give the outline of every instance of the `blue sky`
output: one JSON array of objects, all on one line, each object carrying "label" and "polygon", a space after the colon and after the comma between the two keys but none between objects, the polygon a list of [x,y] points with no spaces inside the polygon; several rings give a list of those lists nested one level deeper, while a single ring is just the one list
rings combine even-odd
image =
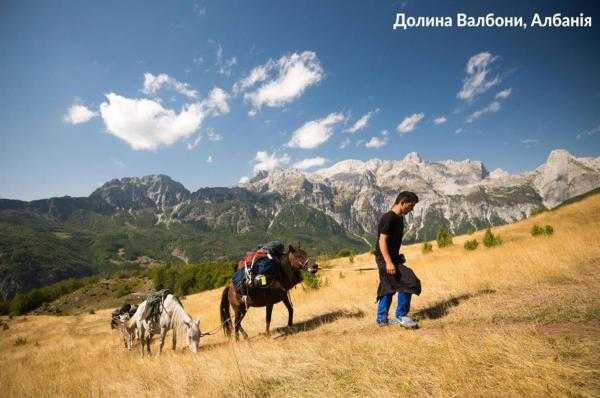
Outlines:
[{"label": "blue sky", "polygon": [[343,1],[105,1],[101,2],[57,1],[50,2],[6,1],[0,5],[0,90],[3,99],[0,111],[0,197],[27,200],[66,195],[87,196],[102,183],[117,177],[165,173],[192,190],[205,186],[232,186],[258,171],[276,166],[321,168],[344,159],[400,159],[413,150],[430,160],[471,158],[483,161],[490,170],[500,167],[513,173],[531,169],[542,163],[553,148],[564,148],[579,156],[600,156],[600,46],[598,28],[509,29],[503,28],[449,28],[393,29],[396,11],[415,16],[485,15],[522,16],[528,22],[534,13],[591,16],[596,27],[600,22],[600,11],[594,2],[482,2],[400,1]]}]

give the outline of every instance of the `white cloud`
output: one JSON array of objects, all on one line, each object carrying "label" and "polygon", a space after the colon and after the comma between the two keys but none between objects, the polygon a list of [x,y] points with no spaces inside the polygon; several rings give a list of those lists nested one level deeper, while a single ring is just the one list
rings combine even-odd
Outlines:
[{"label": "white cloud", "polygon": [[583,131],[576,136],[577,140],[580,140],[587,136],[592,136],[597,134],[600,133],[600,123],[597,127],[587,130]]},{"label": "white cloud", "polygon": [[463,128],[459,128],[455,130],[454,133],[457,134],[461,134],[463,132]]},{"label": "white cloud", "polygon": [[[301,96],[307,88],[319,82],[323,77],[323,70],[315,53],[310,51],[306,51],[300,54],[295,53],[280,58],[272,69],[277,70],[277,76],[264,84],[254,91],[244,94],[245,100],[250,103],[254,110],[260,110],[262,106],[275,107],[282,107],[286,104],[291,102]],[[269,61],[264,67],[267,74],[269,70]],[[262,72],[257,72],[258,79],[266,80],[259,74]],[[246,84],[250,84],[253,79],[249,79]],[[245,84],[240,83],[239,89]],[[253,84],[261,80],[255,80]]]},{"label": "white cloud", "polygon": [[521,142],[526,148],[530,148],[535,145],[539,143],[539,140],[537,139],[530,139],[529,138],[521,140]]},{"label": "white cloud", "polygon": [[189,143],[187,144],[187,148],[188,150],[192,150],[196,148],[200,143],[203,137],[202,134],[199,134],[193,143]]},{"label": "white cloud", "polygon": [[496,94],[495,99],[504,99],[508,98],[511,94],[512,92],[512,88],[511,88],[500,91]]},{"label": "white cloud", "polygon": [[467,117],[466,122],[467,123],[471,123],[479,118],[484,115],[498,112],[501,108],[501,104],[497,101],[493,101],[487,106],[486,107],[476,111]]},{"label": "white cloud", "polygon": [[262,171],[269,171],[281,166],[287,165],[290,161],[290,157],[286,154],[279,156],[275,153],[270,154],[266,151],[257,151],[256,155],[254,160],[255,164],[253,169],[254,173]]},{"label": "white cloud", "polygon": [[497,58],[497,57],[488,52],[482,52],[471,57],[467,63],[466,68],[466,75],[463,81],[463,85],[457,96],[459,98],[463,100],[471,100],[477,96],[487,91],[487,90],[500,82],[499,77],[489,78],[488,75],[490,71],[489,67]]},{"label": "white cloud", "polygon": [[189,84],[180,82],[166,74],[162,73],[156,76],[150,73],[144,73],[144,85],[142,92],[148,95],[155,95],[163,86],[167,88],[172,89],[181,94],[189,98],[197,98],[197,91],[189,88]]},{"label": "white cloud", "polygon": [[324,118],[308,122],[296,130],[287,144],[287,146],[297,148],[308,149],[315,148],[324,143],[333,135],[333,126],[345,120],[345,116],[340,113],[332,113]]},{"label": "white cloud", "polygon": [[447,118],[445,116],[441,116],[434,119],[434,124],[439,125],[443,124],[447,122]]},{"label": "white cloud", "polygon": [[88,121],[97,116],[98,116],[98,112],[92,111],[84,105],[78,104],[74,104],[68,109],[67,114],[62,118],[66,122],[74,125],[84,123]]},{"label": "white cloud", "polygon": [[223,139],[222,135],[221,135],[211,128],[209,128],[206,134],[209,141],[215,142],[220,141]]},{"label": "white cloud", "polygon": [[314,158],[310,158],[294,163],[292,167],[302,169],[306,169],[318,166],[321,166],[327,162],[327,159],[322,157],[316,157]]},{"label": "white cloud", "polygon": [[416,113],[412,115],[405,118],[397,127],[397,131],[402,134],[407,133],[413,130],[416,126],[424,117],[424,113]]},{"label": "white cloud", "polygon": [[346,131],[344,132],[354,133],[358,131],[367,127],[369,121],[373,114],[377,113],[380,110],[378,109],[373,110],[375,111],[371,111],[364,115],[360,118],[349,128],[343,131]]},{"label": "white cloud", "polygon": [[386,146],[388,142],[388,138],[384,136],[383,138],[380,138],[376,136],[373,136],[365,145],[366,148],[380,148]]},{"label": "white cloud", "polygon": [[159,102],[148,99],[137,99],[127,98],[114,93],[110,93],[106,95],[107,100],[100,105],[100,113],[105,124],[108,132],[124,140],[135,150],[155,150],[160,146],[173,144],[180,139],[188,137],[196,131],[207,117],[228,113],[229,109],[227,102],[228,95],[221,88],[214,88],[208,97],[201,101],[185,105],[178,113],[171,109],[164,108]]},{"label": "white cloud", "polygon": [[383,136],[386,136],[390,133],[386,130],[382,130],[381,133]]},{"label": "white cloud", "polygon": [[231,76],[232,71],[233,67],[237,64],[237,58],[235,57],[231,57],[233,58],[227,59],[220,66],[218,70],[218,74],[219,73],[226,76]]},{"label": "white cloud", "polygon": [[206,106],[214,110],[218,111],[218,113],[225,114],[229,112],[229,108],[228,104],[229,94],[221,88],[215,87],[209,94],[209,96],[202,102],[207,104]]},{"label": "white cloud", "polygon": [[253,86],[257,83],[261,82],[265,80],[269,77],[269,74],[275,65],[275,63],[270,59],[265,65],[261,65],[254,68],[249,74],[249,75],[235,83],[233,89],[234,94],[238,94],[244,91]]},{"label": "white cloud", "polygon": [[351,144],[351,140],[348,138],[347,138],[340,144],[339,149],[344,149]]},{"label": "white cloud", "polygon": [[249,182],[249,177],[247,176],[243,176],[239,179],[238,184],[245,184]]},{"label": "white cloud", "polygon": [[208,163],[213,163],[213,159],[212,155],[209,155],[206,161]]}]

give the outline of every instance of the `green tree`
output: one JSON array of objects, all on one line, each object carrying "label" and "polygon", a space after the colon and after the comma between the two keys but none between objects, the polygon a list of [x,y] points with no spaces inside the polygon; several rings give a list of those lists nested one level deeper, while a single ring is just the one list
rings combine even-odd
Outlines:
[{"label": "green tree", "polygon": [[441,248],[447,247],[453,245],[453,241],[452,236],[443,226],[440,226],[438,230],[436,239],[438,247]]}]

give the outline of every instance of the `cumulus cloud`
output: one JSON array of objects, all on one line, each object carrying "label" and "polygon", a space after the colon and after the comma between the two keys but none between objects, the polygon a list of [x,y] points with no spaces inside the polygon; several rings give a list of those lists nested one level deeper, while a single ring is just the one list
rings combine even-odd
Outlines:
[{"label": "cumulus cloud", "polygon": [[239,179],[238,184],[245,184],[249,182],[249,177],[247,176],[243,176]]},{"label": "cumulus cloud", "polygon": [[487,106],[486,107],[476,111],[467,117],[466,122],[467,123],[471,123],[479,118],[484,115],[498,112],[501,108],[501,105],[499,101],[493,101]]},{"label": "cumulus cloud", "polygon": [[402,134],[407,133],[413,130],[416,126],[424,117],[424,113],[416,113],[412,115],[405,118],[397,127],[397,131]]},{"label": "cumulus cloud", "polygon": [[500,82],[498,77],[490,78],[490,66],[497,58],[497,57],[488,52],[482,52],[471,57],[467,63],[466,68],[466,75],[463,81],[463,86],[456,96],[461,99],[469,101],[486,91]]},{"label": "cumulus cloud", "polygon": [[269,171],[281,166],[287,165],[290,161],[290,157],[286,154],[279,156],[275,153],[270,154],[266,151],[258,151],[255,157],[253,170],[255,174],[261,171]]},{"label": "cumulus cloud", "polygon": [[271,107],[282,107],[303,95],[307,88],[319,82],[323,77],[323,69],[316,54],[310,51],[306,51],[300,54],[296,53],[280,58],[277,62],[269,61],[264,65],[254,69],[249,76],[236,83],[234,87],[238,92],[250,87],[259,82],[267,80],[271,73],[276,74],[272,79],[267,81],[254,91],[244,93],[244,99],[251,104],[255,113],[264,106]]},{"label": "cumulus cloud", "polygon": [[360,118],[349,128],[343,131],[350,133],[354,133],[367,127],[369,121],[373,114],[377,113],[380,110],[378,109],[373,110],[375,111],[371,111],[364,115]]},{"label": "cumulus cloud", "polygon": [[227,102],[228,95],[221,88],[214,88],[208,97],[201,101],[185,105],[178,113],[172,109],[164,108],[159,102],[145,98],[139,99],[124,97],[114,93],[110,93],[106,95],[107,100],[100,105],[100,113],[109,133],[114,135],[125,141],[135,150],[155,150],[160,146],[173,144],[180,139],[188,137],[196,131],[207,117],[228,113],[229,109]]},{"label": "cumulus cloud", "polygon": [[341,113],[332,113],[324,118],[308,122],[299,128],[293,133],[291,138],[287,145],[289,147],[307,149],[315,148],[324,143],[333,135],[333,126],[345,120],[345,116]]},{"label": "cumulus cloud", "polygon": [[156,76],[151,73],[144,73],[144,82],[142,92],[148,95],[154,95],[163,87],[173,90],[187,97],[192,99],[197,97],[197,91],[190,88],[188,84],[180,82],[166,74],[162,73]]},{"label": "cumulus cloud", "polygon": [[434,124],[439,125],[443,124],[447,122],[447,118],[445,116],[441,116],[434,119]]},{"label": "cumulus cloud", "polygon": [[511,94],[512,92],[512,88],[508,88],[497,93],[495,97],[495,99],[504,99],[508,98]]},{"label": "cumulus cloud", "polygon": [[306,169],[318,166],[321,166],[327,162],[327,159],[322,157],[316,157],[314,158],[310,158],[294,163],[292,167],[300,169]]},{"label": "cumulus cloud", "polygon": [[388,138],[384,136],[383,138],[380,138],[376,136],[373,136],[365,145],[366,148],[380,148],[386,146],[388,142]]},{"label": "cumulus cloud", "polygon": [[69,123],[74,125],[83,123],[87,122],[98,115],[98,112],[93,111],[83,105],[79,104],[74,104],[68,109],[67,114],[63,118],[66,123]]}]

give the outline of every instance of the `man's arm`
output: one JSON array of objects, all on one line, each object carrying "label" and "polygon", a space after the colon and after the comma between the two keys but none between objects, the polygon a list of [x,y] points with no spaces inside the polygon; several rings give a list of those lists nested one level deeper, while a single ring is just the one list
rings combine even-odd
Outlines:
[{"label": "man's arm", "polygon": [[379,241],[379,246],[385,262],[386,266],[386,271],[392,275],[396,273],[395,268],[390,255],[388,247],[387,242],[388,235],[382,234],[380,234]]}]

